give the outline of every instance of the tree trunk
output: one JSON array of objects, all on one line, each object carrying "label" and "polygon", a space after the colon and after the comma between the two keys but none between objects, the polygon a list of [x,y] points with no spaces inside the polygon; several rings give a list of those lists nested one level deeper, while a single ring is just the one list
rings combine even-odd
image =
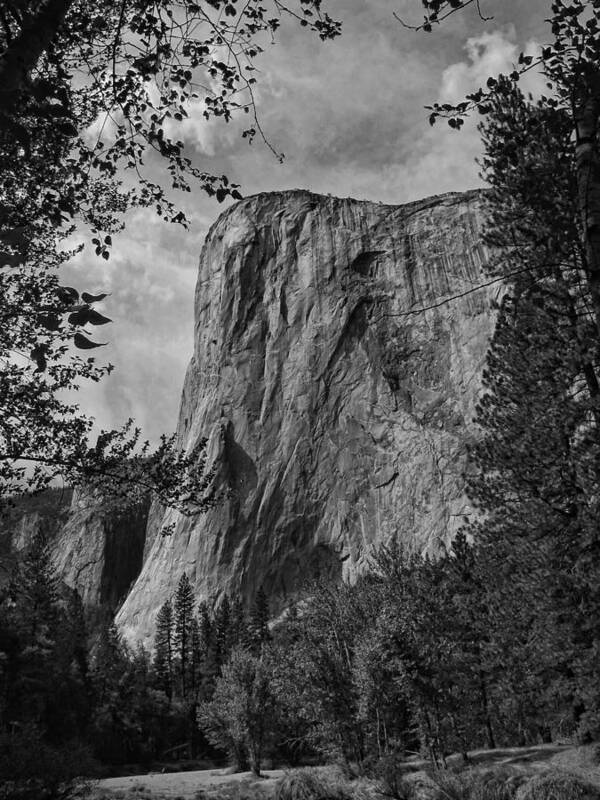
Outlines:
[{"label": "tree trunk", "polygon": [[484,720],[488,749],[496,749],[496,744],[492,726],[485,676],[481,662],[481,655],[478,651],[478,673],[480,697]]},{"label": "tree trunk", "polygon": [[48,0],[35,15],[26,17],[22,28],[18,35],[10,44],[0,61],[0,113],[9,114],[13,109],[26,82],[29,73],[34,69],[43,53],[48,48],[60,29],[74,0]]},{"label": "tree trunk", "polygon": [[598,144],[598,130],[600,114],[600,71],[590,69],[586,80],[586,94],[581,103],[576,119],[576,168],[578,191],[579,209],[583,233],[588,281],[597,328],[600,330],[600,156]]}]

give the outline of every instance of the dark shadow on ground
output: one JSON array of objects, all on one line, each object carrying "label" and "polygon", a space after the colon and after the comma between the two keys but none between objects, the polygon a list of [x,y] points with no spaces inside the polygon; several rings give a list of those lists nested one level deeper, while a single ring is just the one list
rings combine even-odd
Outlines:
[{"label": "dark shadow on ground", "polygon": [[[572,745],[545,744],[527,747],[515,748],[499,748],[495,750],[487,750],[469,751],[468,756],[468,764],[472,766],[497,766],[501,764],[515,766],[548,761],[556,755],[572,748]],[[405,761],[405,767],[407,771],[414,772],[423,770],[431,766],[430,762],[424,759],[416,758]],[[445,759],[449,767],[456,766],[463,766],[465,763],[462,754],[452,754]]]}]

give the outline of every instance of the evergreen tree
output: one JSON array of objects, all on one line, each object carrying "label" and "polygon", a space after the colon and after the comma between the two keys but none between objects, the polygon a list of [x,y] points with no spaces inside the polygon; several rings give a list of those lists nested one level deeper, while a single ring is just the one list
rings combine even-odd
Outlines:
[{"label": "evergreen tree", "polygon": [[198,608],[199,642],[201,653],[201,680],[199,691],[202,699],[207,700],[211,698],[214,687],[214,683],[219,672],[219,668],[216,640],[216,623],[207,603],[203,601]]},{"label": "evergreen tree", "polygon": [[248,636],[251,648],[259,651],[264,644],[270,640],[269,621],[269,608],[268,599],[262,585],[256,595],[251,609],[248,627]]},{"label": "evergreen tree", "polygon": [[157,616],[154,648],[155,646],[154,665],[158,683],[170,700],[173,690],[174,665],[173,616],[171,601],[166,601],[160,609]]},{"label": "evergreen tree", "polygon": [[[474,702],[465,704],[464,712],[471,711],[471,721],[483,730],[486,747],[493,750],[496,746],[496,736],[494,732],[494,722],[497,715],[492,698],[492,682],[498,677],[496,660],[493,656],[494,648],[490,638],[491,624],[489,617],[489,576],[485,576],[477,549],[468,541],[464,531],[459,531],[452,543],[450,551],[442,560],[440,565],[446,582],[445,593],[449,603],[448,621],[452,638],[456,644],[458,661],[457,679],[462,685],[465,697],[475,698]],[[473,732],[476,737],[479,730]]]},{"label": "evergreen tree", "polygon": [[202,655],[200,628],[199,622],[197,616],[193,616],[191,621],[190,656],[189,682],[190,686],[190,695],[193,701],[197,701],[202,681],[202,664],[203,660]]},{"label": "evergreen tree", "polygon": [[12,579],[15,590],[28,605],[28,624],[33,637],[43,628],[56,624],[59,595],[59,581],[52,560],[51,548],[43,532],[39,531],[34,537]]},{"label": "evergreen tree", "polygon": [[173,604],[174,628],[173,645],[179,673],[179,681],[181,696],[186,699],[189,684],[189,674],[191,659],[192,629],[192,623],[194,612],[194,600],[193,591],[187,575],[183,573],[176,591]]},{"label": "evergreen tree", "polygon": [[92,673],[95,692],[95,701],[98,707],[106,706],[107,709],[119,708],[119,688],[127,671],[127,653],[124,643],[114,622],[109,619],[104,624],[101,629],[92,664]]},{"label": "evergreen tree", "polygon": [[231,649],[231,627],[232,623],[231,610],[231,604],[227,593],[214,613],[214,656],[216,665],[219,669],[227,662]]},{"label": "evergreen tree", "polygon": [[532,741],[547,724],[565,717],[565,703],[578,715],[573,679],[575,653],[590,652],[582,639],[598,641],[599,630],[580,633],[590,619],[596,619],[600,597],[595,589],[598,559],[583,560],[596,547],[600,477],[598,333],[590,307],[585,255],[580,241],[576,159],[569,115],[557,105],[544,100],[533,104],[506,81],[502,91],[491,103],[482,131],[485,148],[484,174],[490,185],[486,241],[494,254],[492,269],[509,278],[509,288],[502,301],[484,378],[485,393],[476,412],[483,436],[473,448],[470,493],[484,516],[471,530],[488,577],[488,604],[494,611],[490,633],[504,667],[497,697],[505,697],[503,717],[516,722],[520,741]]},{"label": "evergreen tree", "polygon": [[38,533],[19,561],[9,587],[3,595],[0,631],[0,661],[2,665],[0,684],[2,688],[0,728],[14,724],[33,725],[45,741],[59,744],[82,734],[89,717],[86,646],[86,636],[80,602],[66,589],[62,598],[60,584],[52,563],[50,549],[43,533]]},{"label": "evergreen tree", "polygon": [[240,645],[249,646],[249,628],[245,606],[243,600],[238,596],[232,605],[231,610],[231,620],[229,640],[231,648]]}]

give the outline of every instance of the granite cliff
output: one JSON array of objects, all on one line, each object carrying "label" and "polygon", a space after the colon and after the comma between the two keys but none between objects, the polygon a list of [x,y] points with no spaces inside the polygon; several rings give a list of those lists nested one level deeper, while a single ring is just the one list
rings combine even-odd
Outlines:
[{"label": "granite cliff", "polygon": [[36,535],[41,533],[51,545],[54,563],[58,573],[67,585],[77,590],[88,609],[103,609],[114,613],[124,600],[142,566],[148,511],[148,507],[116,508],[78,490],[66,489],[49,489],[37,495],[21,497],[0,516],[0,586],[8,580],[15,566],[18,554],[28,548]]},{"label": "granite cliff", "polygon": [[55,565],[66,584],[77,589],[85,605],[89,607],[99,606],[104,607],[114,613],[126,597],[142,566],[148,513],[148,507],[114,508],[77,490],[73,495],[67,521],[57,534],[53,548]]},{"label": "granite cliff", "polygon": [[[201,597],[217,598],[226,592],[250,597],[262,584],[281,606],[312,576],[351,577],[365,565],[371,547],[397,534],[420,549],[435,552],[472,513],[464,494],[467,443],[474,434],[472,419],[494,315],[491,301],[498,287],[469,291],[481,283],[485,253],[480,241],[481,214],[479,193],[450,194],[400,206],[318,196],[303,190],[250,196],[227,210],[211,228],[202,251],[196,294],[195,347],[183,390],[178,427],[179,440],[187,450],[206,436],[217,485],[227,493],[220,507],[191,519],[154,507],[150,513],[141,570],[116,619],[130,641],[151,637],[157,612],[186,571]],[[160,535],[169,524],[175,526],[170,536]]]}]

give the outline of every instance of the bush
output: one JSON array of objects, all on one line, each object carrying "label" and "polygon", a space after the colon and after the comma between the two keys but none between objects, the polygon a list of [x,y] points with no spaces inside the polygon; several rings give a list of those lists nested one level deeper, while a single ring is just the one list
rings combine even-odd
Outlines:
[{"label": "bush", "polygon": [[535,776],[528,781],[517,794],[517,800],[600,800],[600,792],[595,786],[573,774],[556,771],[552,771]]},{"label": "bush", "polygon": [[412,800],[416,795],[416,790],[413,782],[407,779],[404,774],[406,768],[404,763],[405,757],[402,753],[392,753],[381,758],[375,765],[373,772],[374,777],[378,780],[380,793],[384,796],[394,798],[394,800]]},{"label": "bush", "polygon": [[20,726],[15,732],[0,734],[0,800],[58,800],[71,797],[81,797],[89,791],[89,782],[78,776],[94,774],[95,765],[87,749],[78,742],[65,743],[59,747],[49,745],[44,741],[38,728],[33,724]]},{"label": "bush", "polygon": [[351,794],[346,785],[337,780],[325,777],[313,769],[300,769],[287,772],[278,781],[275,788],[274,800],[349,800]]},{"label": "bush", "polygon": [[460,773],[454,773],[442,771],[437,772],[431,775],[435,788],[433,797],[437,800],[514,800],[517,796],[518,790],[527,779],[523,774],[508,767],[499,767],[499,768],[482,771],[470,770]]}]

